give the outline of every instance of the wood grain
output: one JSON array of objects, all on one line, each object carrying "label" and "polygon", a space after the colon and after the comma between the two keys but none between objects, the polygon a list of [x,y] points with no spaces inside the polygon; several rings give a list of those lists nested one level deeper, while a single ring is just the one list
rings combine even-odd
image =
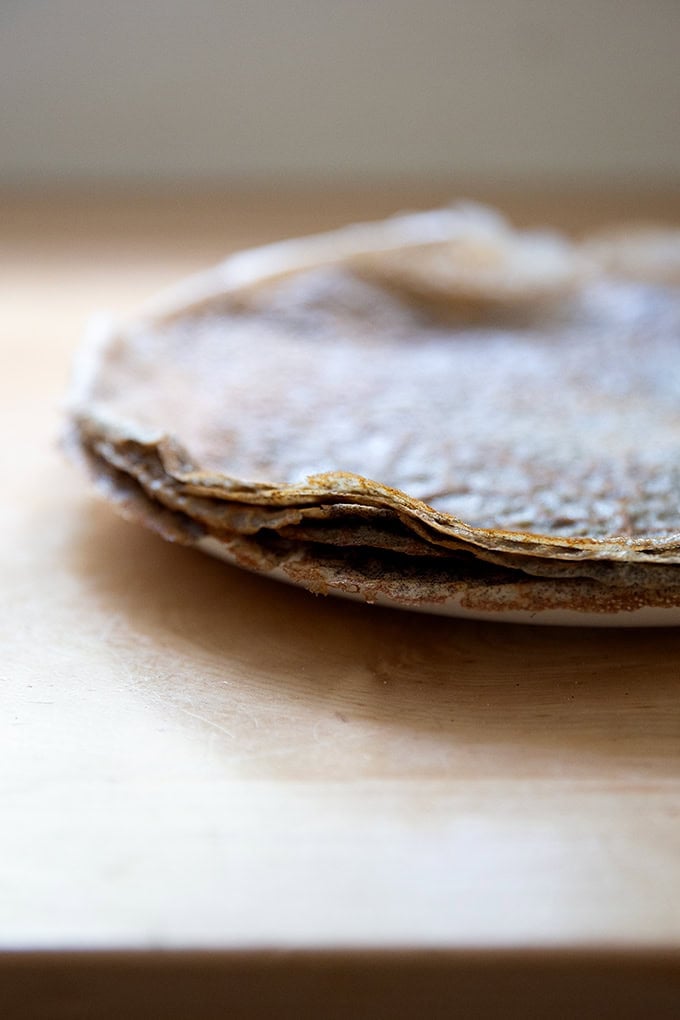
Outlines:
[{"label": "wood grain", "polygon": [[[3,825],[0,883],[0,943],[6,950],[190,950],[369,950],[462,951],[621,952],[674,960],[680,941],[680,632],[536,629],[441,619],[318,598],[247,574],[161,540],[120,520],[96,499],[56,447],[70,358],[88,316],[101,307],[125,314],[153,290],[243,244],[263,241],[442,197],[440,189],[384,193],[350,192],[323,200],[311,193],[135,196],[5,196],[3,200],[1,417],[2,424],[0,736]],[[678,216],[675,196],[570,197],[514,195],[504,202],[526,222],[545,217],[575,228],[619,214]]]}]

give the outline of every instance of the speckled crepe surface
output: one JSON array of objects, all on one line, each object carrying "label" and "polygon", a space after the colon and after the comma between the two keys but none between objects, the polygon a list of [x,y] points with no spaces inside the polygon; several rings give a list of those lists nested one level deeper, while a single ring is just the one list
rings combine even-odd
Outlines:
[{"label": "speckled crepe surface", "polygon": [[356,562],[357,548],[380,556],[384,575],[402,570],[417,598],[416,561],[431,593],[433,568],[457,578],[482,586],[501,570],[630,586],[673,587],[680,555],[680,290],[645,271],[635,280],[628,255],[625,274],[566,241],[527,239],[503,227],[497,251],[487,222],[484,235],[421,243],[361,250],[337,258],[308,259],[297,271],[266,274],[246,287],[219,287],[220,271],[202,281],[205,296],[116,329],[87,353],[88,367],[74,400],[72,436],[108,495],[169,536],[188,541],[207,533],[256,558],[297,563],[298,580],[314,588],[320,565]]}]

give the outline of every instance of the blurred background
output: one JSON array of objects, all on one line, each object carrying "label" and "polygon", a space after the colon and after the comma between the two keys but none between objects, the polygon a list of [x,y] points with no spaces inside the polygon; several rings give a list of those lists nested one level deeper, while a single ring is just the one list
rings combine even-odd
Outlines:
[{"label": "blurred background", "polygon": [[665,187],[677,181],[680,168],[680,2],[674,0],[349,0],[165,0],[5,0],[0,7],[0,80],[2,84],[0,184],[83,182],[170,183],[372,182],[411,179],[480,181],[493,184],[586,184],[608,182],[629,186]]},{"label": "blurred background", "polygon": [[497,205],[518,225],[551,224],[577,234],[623,219],[680,221],[680,0],[291,0],[1,0],[0,5],[0,300],[3,343],[35,371],[37,349],[49,379],[64,378],[69,357],[93,311],[103,308],[125,316],[154,292],[240,248],[466,197]]}]

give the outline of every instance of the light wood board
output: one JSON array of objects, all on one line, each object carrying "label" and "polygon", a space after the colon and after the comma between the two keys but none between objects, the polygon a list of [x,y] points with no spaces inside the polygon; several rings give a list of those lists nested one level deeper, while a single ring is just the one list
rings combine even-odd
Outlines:
[{"label": "light wood board", "polygon": [[[675,959],[680,947],[680,630],[605,631],[526,628],[434,618],[321,598],[246,574],[124,523],[96,499],[56,446],[70,359],[88,317],[101,308],[126,314],[153,291],[239,247],[441,199],[450,188],[279,194],[6,196],[2,201],[0,600],[0,789],[2,800],[0,943],[5,950],[306,950],[484,952],[561,951]],[[671,196],[513,195],[504,204],[524,222],[551,220],[578,228],[625,214],[679,216],[680,202]]]}]

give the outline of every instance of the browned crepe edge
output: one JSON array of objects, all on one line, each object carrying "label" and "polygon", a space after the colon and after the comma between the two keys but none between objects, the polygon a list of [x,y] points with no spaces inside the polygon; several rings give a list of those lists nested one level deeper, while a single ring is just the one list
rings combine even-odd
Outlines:
[{"label": "browned crepe edge", "polygon": [[[538,578],[478,560],[436,559],[382,549],[349,547],[340,549],[321,543],[288,540],[268,529],[258,535],[223,534],[217,540],[230,559],[239,566],[264,574],[273,573],[316,594],[340,594],[360,597],[368,603],[386,601],[405,608],[439,607],[454,599],[469,613],[540,613],[553,610],[590,614],[616,614],[651,608],[671,609],[680,606],[680,583],[638,587],[605,585],[591,578]],[[191,546],[206,538],[206,530],[181,513],[174,512],[150,498],[135,479],[78,447],[98,490],[128,519],[142,524],[171,541]]]},{"label": "browned crepe edge", "polygon": [[442,549],[408,530],[409,520],[382,510],[350,504],[337,504],[279,509],[261,508],[262,516],[252,517],[252,507],[188,497],[177,491],[176,482],[164,473],[157,457],[124,457],[109,444],[84,445],[75,431],[71,440],[79,446],[95,476],[100,471],[106,479],[117,478],[125,490],[132,484],[144,498],[144,511],[151,514],[168,512],[184,522],[184,531],[190,523],[198,536],[209,535],[226,544],[236,543],[242,549],[252,541],[261,548],[284,542],[286,549],[333,546],[353,550],[362,547],[421,560],[437,560],[442,568],[459,575],[461,571],[476,576],[479,570],[501,571],[511,576],[528,576],[551,579],[589,579],[607,587],[646,590],[671,588],[680,583],[676,567],[659,564],[633,564],[604,561],[564,561],[493,554],[460,544],[453,549]]}]

